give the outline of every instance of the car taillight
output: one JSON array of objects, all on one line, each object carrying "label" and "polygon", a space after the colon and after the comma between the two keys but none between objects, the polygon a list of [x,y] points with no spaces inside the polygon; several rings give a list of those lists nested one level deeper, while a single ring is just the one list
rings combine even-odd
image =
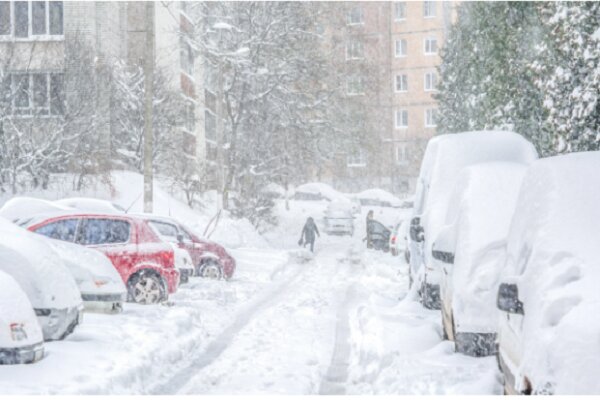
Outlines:
[{"label": "car taillight", "polygon": [[391,239],[391,243],[394,244],[395,244],[396,240],[396,236],[393,236]]},{"label": "car taillight", "polygon": [[174,251],[170,250],[166,251],[163,251],[159,253],[159,257],[164,267],[170,268],[174,267],[175,261]]}]

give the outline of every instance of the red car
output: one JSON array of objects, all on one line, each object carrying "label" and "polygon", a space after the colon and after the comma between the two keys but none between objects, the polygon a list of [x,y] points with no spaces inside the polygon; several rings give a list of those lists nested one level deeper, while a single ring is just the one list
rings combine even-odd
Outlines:
[{"label": "red car", "polygon": [[235,259],[230,255],[226,251],[223,247],[216,243],[206,240],[200,238],[184,225],[172,218],[146,214],[142,214],[138,217],[145,219],[156,231],[164,240],[174,243],[178,243],[181,248],[185,248],[191,255],[195,268],[195,275],[198,276],[211,279],[229,279],[233,276],[236,266]]},{"label": "red car", "polygon": [[21,221],[14,221],[31,231],[51,238],[75,243],[101,251],[110,259],[128,288],[129,300],[143,304],[154,304],[168,298],[168,294],[176,292],[179,281],[179,273],[175,266],[175,258],[173,248],[159,237],[144,219],[127,215],[66,213],[40,215]]}]

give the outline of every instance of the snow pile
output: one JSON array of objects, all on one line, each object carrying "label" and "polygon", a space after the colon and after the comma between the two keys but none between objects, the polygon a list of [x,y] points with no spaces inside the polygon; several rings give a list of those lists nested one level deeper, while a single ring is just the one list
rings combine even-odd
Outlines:
[{"label": "snow pile", "polygon": [[598,360],[600,349],[600,293],[598,284],[600,280],[600,254],[597,247],[600,242],[600,208],[597,203],[600,197],[600,151],[541,159],[532,165],[525,177],[509,234],[506,265],[507,275],[518,275],[519,298],[523,303],[525,312],[522,329],[523,355],[520,370],[527,375],[533,385],[553,384],[555,394],[600,394],[600,364]]},{"label": "snow pile", "polygon": [[354,195],[354,197],[358,198],[361,202],[370,204],[377,205],[392,207],[399,207],[402,205],[402,201],[397,197],[390,193],[382,189],[378,189],[369,189],[361,192]]},{"label": "snow pile", "polygon": [[519,191],[526,168],[524,164],[510,163],[485,163],[467,167],[461,171],[449,203],[448,213],[446,218],[448,233],[452,233],[454,245],[454,265],[444,266],[449,270],[452,295],[452,307],[454,321],[458,332],[494,333],[497,329],[498,313],[496,306],[497,289],[502,268],[501,262],[511,219],[514,212]]}]

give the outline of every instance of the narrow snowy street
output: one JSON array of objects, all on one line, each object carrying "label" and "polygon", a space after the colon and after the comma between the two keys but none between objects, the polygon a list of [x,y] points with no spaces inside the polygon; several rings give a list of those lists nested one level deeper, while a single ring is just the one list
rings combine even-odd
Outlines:
[{"label": "narrow snowy street", "polygon": [[85,314],[85,323],[64,341],[48,343],[47,358],[36,364],[4,368],[0,377],[0,393],[11,393],[126,394],[136,393],[151,394],[386,394],[497,393],[501,391],[494,358],[477,359],[455,354],[450,343],[442,341],[439,312],[425,310],[408,291],[407,265],[401,257],[366,249],[361,239],[364,228],[359,217],[354,238],[323,235],[318,239],[314,257],[297,246],[297,237],[306,211],[317,216],[318,208],[303,208],[296,205],[296,210],[280,223],[278,230],[266,235],[272,247],[235,249],[231,251],[238,261],[238,272],[230,282],[194,279],[172,297],[169,305],[143,306],[128,304],[124,313],[114,316]]}]

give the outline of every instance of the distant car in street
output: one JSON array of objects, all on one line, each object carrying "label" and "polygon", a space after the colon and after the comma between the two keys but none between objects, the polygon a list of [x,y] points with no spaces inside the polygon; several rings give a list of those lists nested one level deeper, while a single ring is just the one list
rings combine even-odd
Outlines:
[{"label": "distant car in street", "polygon": [[402,256],[407,260],[407,243],[406,239],[408,220],[402,220],[395,225],[390,236],[390,240],[389,245],[390,251],[393,256]]},{"label": "distant car in street", "polygon": [[324,225],[324,232],[329,235],[346,235],[353,236],[354,232],[354,218],[351,211],[351,204],[349,203],[332,202],[328,205],[323,219]]},{"label": "distant car in street", "polygon": [[0,365],[21,364],[33,363],[42,359],[44,354],[43,333],[29,299],[14,278],[0,270]]},{"label": "distant car in street", "polygon": [[521,185],[527,165],[518,163],[495,162],[477,164],[465,168],[460,172],[453,192],[449,199],[449,206],[445,225],[434,240],[432,254],[436,268],[442,269],[441,296],[442,324],[445,338],[455,342],[455,351],[472,356],[488,356],[496,353],[496,336],[499,313],[496,308],[496,294],[503,266],[503,251]]},{"label": "distant car in street", "polygon": [[369,189],[353,195],[360,201],[361,205],[366,206],[391,207],[398,208],[402,205],[401,200],[393,194],[382,189]]},{"label": "distant car in street", "polygon": [[43,333],[44,340],[62,340],[74,331],[75,327],[81,323],[83,315],[83,305],[80,292],[72,275],[61,259],[47,242],[47,240],[21,228],[0,217],[0,271],[10,275],[19,285],[27,295],[37,317]]},{"label": "distant car in street", "polygon": [[295,188],[294,195],[294,200],[320,201],[323,200],[329,201],[342,200],[347,200],[346,196],[336,190],[328,184],[317,182],[313,182],[300,185]]},{"label": "distant car in street", "polygon": [[144,219],[127,214],[92,214],[76,212],[67,213],[49,214],[28,217],[25,225],[31,231],[51,238],[81,245],[100,251],[109,258],[120,275],[127,288],[129,300],[142,304],[154,304],[167,299],[169,294],[176,292],[179,282],[179,273],[175,266],[175,257],[173,249],[170,244],[162,241]]},{"label": "distant car in street", "polygon": [[124,303],[127,299],[127,290],[119,274],[108,257],[99,251],[68,242],[48,238],[47,242],[56,252],[73,275],[80,291],[86,312],[118,313],[122,311]]},{"label": "distant car in street", "polygon": [[600,363],[600,253],[598,249],[600,241],[600,151],[575,153],[540,159],[532,164],[525,175],[508,235],[503,272],[497,293],[497,305],[500,311],[498,335],[498,361],[504,380],[504,392],[510,394],[555,394],[559,395],[600,394],[600,380],[598,374]]},{"label": "distant car in street", "polygon": [[370,241],[367,237],[368,246],[367,247],[386,252],[390,251],[389,242],[391,234],[391,230],[389,229],[381,223],[375,220],[369,220],[367,224],[367,228],[368,236],[370,236]]},{"label": "distant car in street", "polygon": [[444,224],[448,206],[448,198],[451,194],[460,171],[465,167],[485,162],[515,162],[529,164],[539,157],[533,145],[522,136],[516,133],[503,131],[478,131],[441,135],[434,137],[428,144],[423,160],[417,184],[417,190],[411,223],[411,246],[410,281],[417,284],[421,302],[427,308],[440,310],[440,287],[442,272],[439,268],[435,268],[432,256],[432,243]]},{"label": "distant car in street", "polygon": [[175,219],[168,217],[145,214],[139,214],[140,217],[145,219],[163,238],[171,243],[175,243],[189,252],[195,269],[195,275],[209,279],[230,279],[234,274],[236,267],[236,260],[227,252],[223,246],[209,240],[202,239],[189,228]]}]

